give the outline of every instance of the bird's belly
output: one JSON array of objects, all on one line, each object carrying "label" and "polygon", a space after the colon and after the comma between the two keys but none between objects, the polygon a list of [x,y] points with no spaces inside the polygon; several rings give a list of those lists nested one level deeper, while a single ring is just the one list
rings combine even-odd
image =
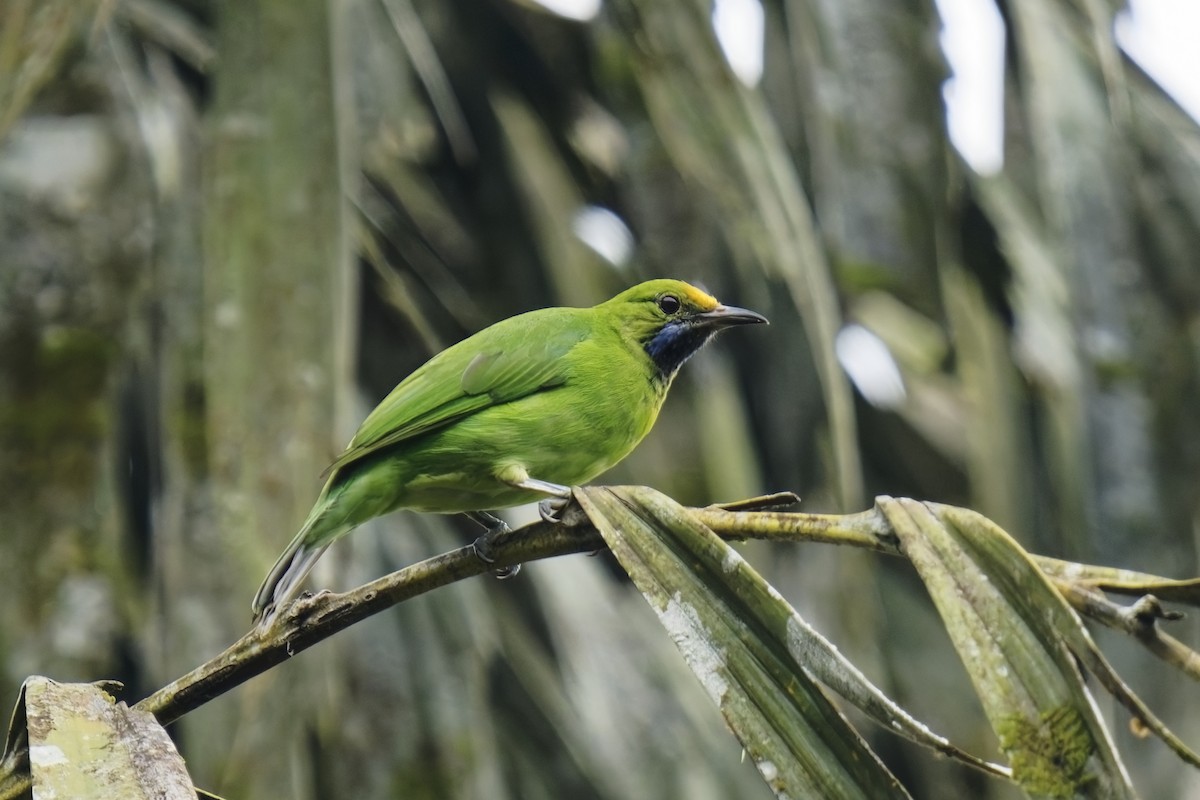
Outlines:
[{"label": "bird's belly", "polygon": [[543,494],[515,488],[492,478],[482,478],[477,474],[462,472],[422,475],[408,484],[405,493],[407,498],[402,507],[421,512],[448,513],[505,508],[543,499]]}]

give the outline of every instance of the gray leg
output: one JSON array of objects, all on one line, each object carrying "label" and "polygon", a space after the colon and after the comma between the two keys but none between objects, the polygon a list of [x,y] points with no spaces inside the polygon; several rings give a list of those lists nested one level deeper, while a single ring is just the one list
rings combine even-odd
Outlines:
[{"label": "gray leg", "polygon": [[522,480],[514,482],[512,485],[522,488],[547,494],[560,499],[568,500],[572,497],[570,487],[527,477]]},{"label": "gray leg", "polygon": [[571,501],[572,495],[570,487],[565,486],[529,477],[511,482],[516,487],[551,495],[538,503],[539,513],[543,520],[549,522],[561,522],[561,513]]},{"label": "gray leg", "polygon": [[[572,495],[569,487],[529,477],[522,467],[512,474],[501,477],[508,484],[516,487],[545,494],[551,496],[539,504],[539,512],[543,518],[549,521],[558,521],[558,514],[569,502]],[[477,556],[486,563],[491,564],[495,561],[491,551],[496,539],[511,532],[510,527],[495,515],[485,511],[465,512],[468,517],[485,528],[487,532],[475,540],[473,547]],[[492,574],[501,579],[514,577],[520,570],[520,564],[510,567],[494,569]]]},{"label": "gray leg", "polygon": [[[464,512],[466,516],[486,529],[486,532],[475,540],[472,546],[477,557],[486,564],[493,564],[495,559],[491,552],[495,539],[511,532],[510,526],[497,516],[485,511]],[[493,575],[499,579],[506,579],[514,577],[520,572],[521,564],[508,567],[503,567],[492,570]]]}]

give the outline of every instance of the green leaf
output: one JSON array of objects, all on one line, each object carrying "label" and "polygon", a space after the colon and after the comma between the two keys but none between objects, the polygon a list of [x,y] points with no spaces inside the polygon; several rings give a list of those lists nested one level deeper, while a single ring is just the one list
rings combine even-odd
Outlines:
[{"label": "green leaf", "polygon": [[752,576],[752,572],[738,554],[672,500],[643,487],[587,487],[575,490],[576,497],[637,586],[656,611],[670,635],[771,788],[779,797],[905,798],[909,795],[796,661],[790,648],[786,621],[782,631],[772,622],[773,610],[783,600],[759,579],[761,591],[743,594],[730,584],[730,576]]},{"label": "green leaf", "polygon": [[994,564],[997,568],[993,575],[1018,604],[1024,616],[1046,641],[1061,640],[1079,662],[1097,677],[1104,687],[1142,723],[1188,763],[1200,768],[1200,757],[1175,736],[1124,683],[1096,646],[1080,618],[1039,569],[1034,573],[1038,577],[1032,581],[1025,577],[1033,563],[1028,554],[1004,531],[982,515],[966,509],[935,505],[931,506],[950,530],[962,538],[980,558]]},{"label": "green leaf", "polygon": [[[1090,642],[1082,623],[1024,551],[1002,530],[975,512],[902,499],[880,498],[877,503],[900,539],[902,549],[917,568],[938,609],[1012,766],[1014,779],[1031,795],[1050,797],[1136,797],[1131,782],[1072,657],[1075,647]],[[1086,658],[1103,660],[1092,646]]]},{"label": "green leaf", "polygon": [[4,747],[0,757],[0,797],[22,796],[29,790],[28,731],[25,710],[26,684],[22,684],[6,735]]}]

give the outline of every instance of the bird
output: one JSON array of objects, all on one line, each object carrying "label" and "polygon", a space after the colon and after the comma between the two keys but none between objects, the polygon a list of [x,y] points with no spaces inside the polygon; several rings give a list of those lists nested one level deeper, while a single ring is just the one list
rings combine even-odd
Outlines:
[{"label": "bird", "polygon": [[327,479],[303,525],[267,575],[252,602],[253,617],[266,627],[295,596],[317,560],[333,542],[368,520],[401,509],[437,513],[464,513],[487,530],[475,543],[476,555],[491,564],[491,542],[509,527],[491,511],[541,500],[542,515],[551,518],[570,496],[569,486],[587,483],[625,458],[652,428],[679,368],[721,329],[768,320],[754,311],[722,304],[705,291],[681,280],[657,279],[640,283],[591,308],[553,307],[525,312],[498,322],[440,352],[403,379],[365,419],[345,450],[327,470]]}]

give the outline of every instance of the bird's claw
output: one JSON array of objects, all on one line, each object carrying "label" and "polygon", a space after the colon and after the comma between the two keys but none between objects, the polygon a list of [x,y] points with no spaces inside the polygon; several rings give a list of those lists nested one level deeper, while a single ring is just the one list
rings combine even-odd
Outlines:
[{"label": "bird's claw", "polygon": [[[494,564],[496,560],[492,553],[490,532],[480,536],[472,543],[472,548],[477,558],[484,563],[489,565]],[[498,567],[491,570],[492,575],[498,579],[503,580],[515,577],[521,570],[521,564],[516,564],[510,566]]]},{"label": "bird's claw", "polygon": [[563,520],[563,514],[570,503],[571,498],[552,497],[541,500],[538,504],[538,511],[541,518],[548,523],[561,523]]},{"label": "bird's claw", "polygon": [[520,573],[522,565],[518,563],[511,566],[496,568],[491,571],[493,576],[499,580],[507,580],[515,577]]}]

